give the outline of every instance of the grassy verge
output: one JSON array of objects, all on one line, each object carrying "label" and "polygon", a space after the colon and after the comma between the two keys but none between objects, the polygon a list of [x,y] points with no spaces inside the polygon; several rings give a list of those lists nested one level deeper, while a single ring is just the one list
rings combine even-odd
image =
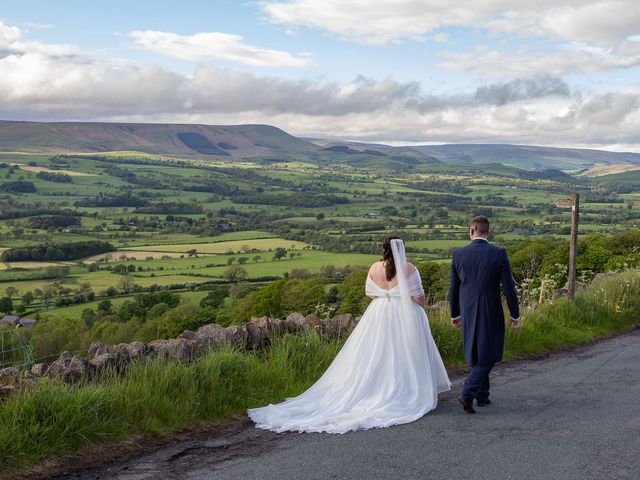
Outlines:
[{"label": "grassy verge", "polygon": [[276,340],[268,351],[261,353],[246,353],[228,349],[206,355],[189,365],[159,361],[134,365],[126,376],[107,379],[90,385],[69,386],[53,381],[44,381],[35,389],[12,396],[0,405],[0,471],[38,462],[48,455],[76,450],[83,445],[119,439],[134,434],[160,435],[207,420],[212,421],[228,418],[243,412],[247,407],[260,405],[295,395],[313,383],[327,367],[341,346],[338,342],[323,342],[317,334],[304,336],[289,336]]},{"label": "grassy verge", "polygon": [[[133,366],[128,376],[105,379],[98,383],[71,387],[52,381],[44,381],[33,390],[21,392],[0,403],[0,472],[39,462],[48,455],[77,450],[84,445],[116,440],[135,434],[160,435],[204,421],[215,421],[242,414],[246,408],[276,402],[299,393],[313,383],[327,367],[341,346],[340,341],[325,342],[315,333],[302,336],[287,336],[274,342],[266,352],[246,353],[229,349],[209,354],[188,365],[157,361]],[[640,320],[640,276],[636,270],[603,281],[578,294],[573,305],[561,299],[527,312],[522,330],[507,332],[506,358],[527,356],[592,341],[600,336],[629,328]],[[431,328],[446,365],[457,365],[463,363],[459,332],[450,327],[447,311],[431,315]]]}]

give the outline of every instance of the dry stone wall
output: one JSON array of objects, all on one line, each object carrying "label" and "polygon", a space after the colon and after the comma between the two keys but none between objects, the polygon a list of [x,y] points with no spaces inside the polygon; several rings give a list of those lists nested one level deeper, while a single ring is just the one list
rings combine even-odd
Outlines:
[{"label": "dry stone wall", "polygon": [[216,351],[228,345],[238,349],[253,350],[266,348],[274,338],[288,334],[297,334],[314,330],[328,338],[338,338],[350,335],[360,319],[350,314],[337,315],[330,319],[324,320],[313,314],[305,316],[299,313],[293,313],[284,319],[267,317],[253,317],[248,323],[223,327],[214,323],[202,326],[196,331],[185,330],[177,339],[157,340],[148,343],[136,342],[108,345],[100,343],[92,343],[88,352],[88,360],[67,352],[62,353],[59,358],[49,365],[39,363],[32,366],[30,370],[20,371],[14,368],[0,369],[0,394],[10,393],[22,385],[34,385],[38,379],[44,377],[55,378],[69,384],[75,384],[81,381],[91,381],[94,377],[107,373],[122,373],[131,363],[159,358],[187,363],[192,361],[209,351]]}]

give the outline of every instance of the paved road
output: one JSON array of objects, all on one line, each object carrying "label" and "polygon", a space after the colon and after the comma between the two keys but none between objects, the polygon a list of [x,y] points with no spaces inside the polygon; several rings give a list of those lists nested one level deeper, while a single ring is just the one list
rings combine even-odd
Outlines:
[{"label": "paved road", "polygon": [[554,354],[544,359],[509,363],[496,367],[492,391],[494,403],[472,415],[464,414],[455,399],[462,377],[454,379],[454,392],[442,396],[438,408],[418,421],[407,425],[339,435],[317,434],[276,434],[256,430],[246,423],[215,438],[177,443],[119,464],[56,478],[80,480],[114,479],[129,480],[158,479],[275,479],[446,479],[469,478],[474,480],[533,479],[640,479],[640,329],[630,333],[569,352]]}]

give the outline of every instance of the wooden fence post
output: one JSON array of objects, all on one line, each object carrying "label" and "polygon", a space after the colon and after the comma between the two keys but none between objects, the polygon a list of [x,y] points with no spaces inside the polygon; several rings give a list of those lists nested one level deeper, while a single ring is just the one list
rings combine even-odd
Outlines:
[{"label": "wooden fence post", "polygon": [[573,301],[575,293],[576,274],[577,254],[577,239],[579,216],[579,194],[575,192],[572,195],[572,203],[571,207],[572,211],[571,220],[572,218],[571,229],[569,262],[568,279],[568,295],[569,301]]}]

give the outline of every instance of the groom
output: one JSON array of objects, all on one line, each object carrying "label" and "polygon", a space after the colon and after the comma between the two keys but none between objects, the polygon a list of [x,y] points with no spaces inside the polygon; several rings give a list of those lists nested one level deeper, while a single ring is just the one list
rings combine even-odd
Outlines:
[{"label": "groom", "polygon": [[454,251],[452,258],[451,279],[449,293],[452,325],[456,328],[462,327],[463,347],[466,361],[473,367],[463,387],[459,401],[466,413],[474,413],[473,400],[477,401],[477,406],[485,406],[491,403],[489,397],[489,375],[495,363],[502,359],[504,346],[505,324],[500,289],[502,285],[509,309],[511,328],[520,328],[520,318],[517,294],[507,254],[504,249],[493,245],[488,241],[490,223],[485,216],[477,216],[470,221],[470,244]]}]

